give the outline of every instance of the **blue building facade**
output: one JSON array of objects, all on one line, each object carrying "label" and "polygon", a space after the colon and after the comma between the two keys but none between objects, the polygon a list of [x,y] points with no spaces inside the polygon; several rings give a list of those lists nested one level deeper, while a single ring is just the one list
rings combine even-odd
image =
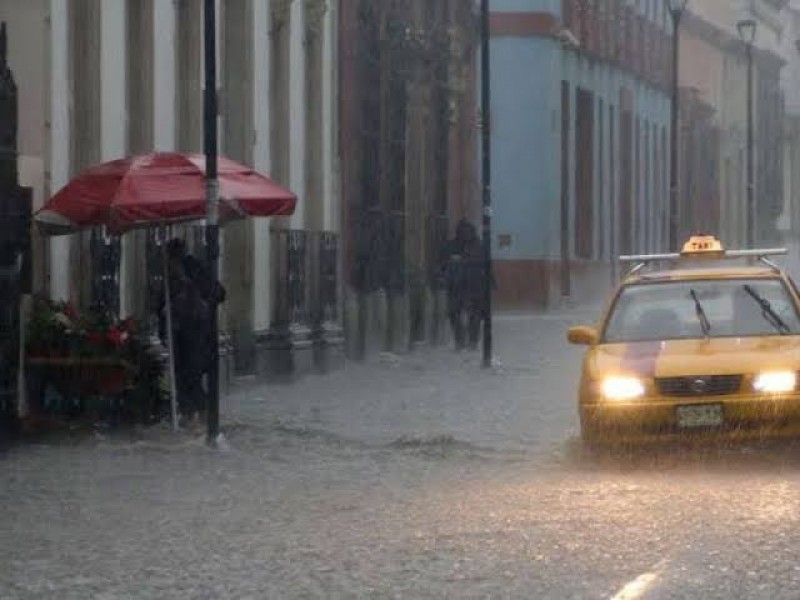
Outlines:
[{"label": "blue building facade", "polygon": [[614,274],[615,257],[626,252],[666,251],[669,192],[669,152],[671,53],[671,26],[665,0],[493,0],[491,14],[493,195],[495,209],[493,246],[499,306],[548,306],[564,297],[582,299],[608,285]]}]

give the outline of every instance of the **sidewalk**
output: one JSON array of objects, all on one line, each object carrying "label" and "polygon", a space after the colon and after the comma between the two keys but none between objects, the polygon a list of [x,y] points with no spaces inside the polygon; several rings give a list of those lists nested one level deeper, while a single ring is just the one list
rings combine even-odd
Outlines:
[{"label": "sidewalk", "polygon": [[578,375],[580,353],[566,344],[565,332],[568,325],[587,320],[583,311],[574,311],[567,315],[501,314],[495,320],[495,367],[488,370],[481,368],[481,352],[457,353],[448,348],[423,348],[406,355],[380,354],[363,363],[348,362],[343,370],[325,375],[310,376],[290,385],[259,385],[251,381],[239,382],[235,391],[224,399],[221,407],[223,426],[235,426],[245,423],[315,432],[369,444],[418,443],[446,439],[456,442],[501,450],[529,450],[541,444],[563,439],[564,431],[575,429],[574,390]]}]

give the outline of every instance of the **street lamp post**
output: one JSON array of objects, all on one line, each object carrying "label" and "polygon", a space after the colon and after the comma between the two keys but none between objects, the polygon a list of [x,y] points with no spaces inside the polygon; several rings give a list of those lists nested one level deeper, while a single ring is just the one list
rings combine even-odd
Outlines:
[{"label": "street lamp post", "polygon": [[755,243],[755,234],[757,217],[754,192],[753,135],[753,50],[756,34],[757,25],[755,20],[751,19],[741,20],[737,25],[738,32],[745,45],[747,57],[747,124],[746,157],[747,163],[746,167],[747,173],[747,241],[748,247],[753,247]]},{"label": "street lamp post", "polygon": [[669,220],[669,248],[674,251],[678,246],[678,232],[679,210],[678,202],[679,118],[679,30],[681,21],[685,12],[688,0],[669,0],[669,10],[672,20],[673,28],[672,51],[673,55],[671,113],[670,172],[670,197]]},{"label": "street lamp post", "polygon": [[492,214],[491,201],[491,117],[490,40],[489,13],[489,0],[481,0],[480,10],[481,32],[481,77],[482,91],[481,95],[482,117],[482,167],[483,201],[482,231],[484,252],[484,290],[485,294],[484,301],[485,312],[484,316],[483,363],[484,369],[492,366],[492,346],[493,342],[492,327],[492,260],[491,218]]},{"label": "street lamp post", "polygon": [[[216,282],[219,265],[219,195],[218,172],[217,94],[216,11],[215,0],[205,0],[204,9],[205,71],[204,118],[204,140],[206,163],[206,201],[207,209],[206,232],[207,253],[209,276]],[[211,321],[211,363],[208,375],[208,411],[207,434],[209,444],[215,445],[219,437],[219,354],[218,305],[212,300]]]}]

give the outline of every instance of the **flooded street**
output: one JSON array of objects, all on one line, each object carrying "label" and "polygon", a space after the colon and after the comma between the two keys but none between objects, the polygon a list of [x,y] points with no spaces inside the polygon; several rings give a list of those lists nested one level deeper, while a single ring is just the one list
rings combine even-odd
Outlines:
[{"label": "flooded street", "polygon": [[0,536],[4,550],[0,566],[0,598],[559,598],[797,598],[800,594],[800,459],[791,446],[662,451],[590,460],[579,451],[574,393],[581,355],[563,341],[565,327],[581,319],[571,316],[501,316],[497,318],[499,364],[491,374],[478,369],[480,356],[428,349],[406,357],[390,356],[328,376],[307,378],[295,385],[237,392],[225,405],[224,424],[230,449],[221,453],[206,449],[200,436],[159,429],[18,447],[0,456]]}]

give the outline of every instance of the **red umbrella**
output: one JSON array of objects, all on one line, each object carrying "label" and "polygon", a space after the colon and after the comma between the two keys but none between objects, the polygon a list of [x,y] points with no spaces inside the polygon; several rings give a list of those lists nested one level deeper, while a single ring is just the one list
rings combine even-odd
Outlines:
[{"label": "red umbrella", "polygon": [[[136,228],[203,219],[206,213],[205,157],[201,155],[174,153],[151,153],[103,163],[86,170],[55,195],[34,217],[38,225],[48,235],[67,234],[95,226],[106,226],[110,232],[118,234]],[[286,216],[293,214],[297,199],[293,193],[247,167],[223,158],[219,158],[220,216],[222,221],[248,217]]]},{"label": "red umbrella", "polygon": [[[205,156],[175,153],[151,153],[101,164],[86,170],[55,195],[33,218],[46,235],[60,235],[74,233],[91,227],[104,226],[112,233],[120,234],[132,229],[203,219],[206,215]],[[247,167],[221,157],[218,162],[220,217],[221,221],[249,217],[287,216],[294,212],[297,200],[293,193]],[[169,282],[166,272],[167,262],[164,256],[170,359],[171,391],[173,426],[177,429],[177,412]]]}]

